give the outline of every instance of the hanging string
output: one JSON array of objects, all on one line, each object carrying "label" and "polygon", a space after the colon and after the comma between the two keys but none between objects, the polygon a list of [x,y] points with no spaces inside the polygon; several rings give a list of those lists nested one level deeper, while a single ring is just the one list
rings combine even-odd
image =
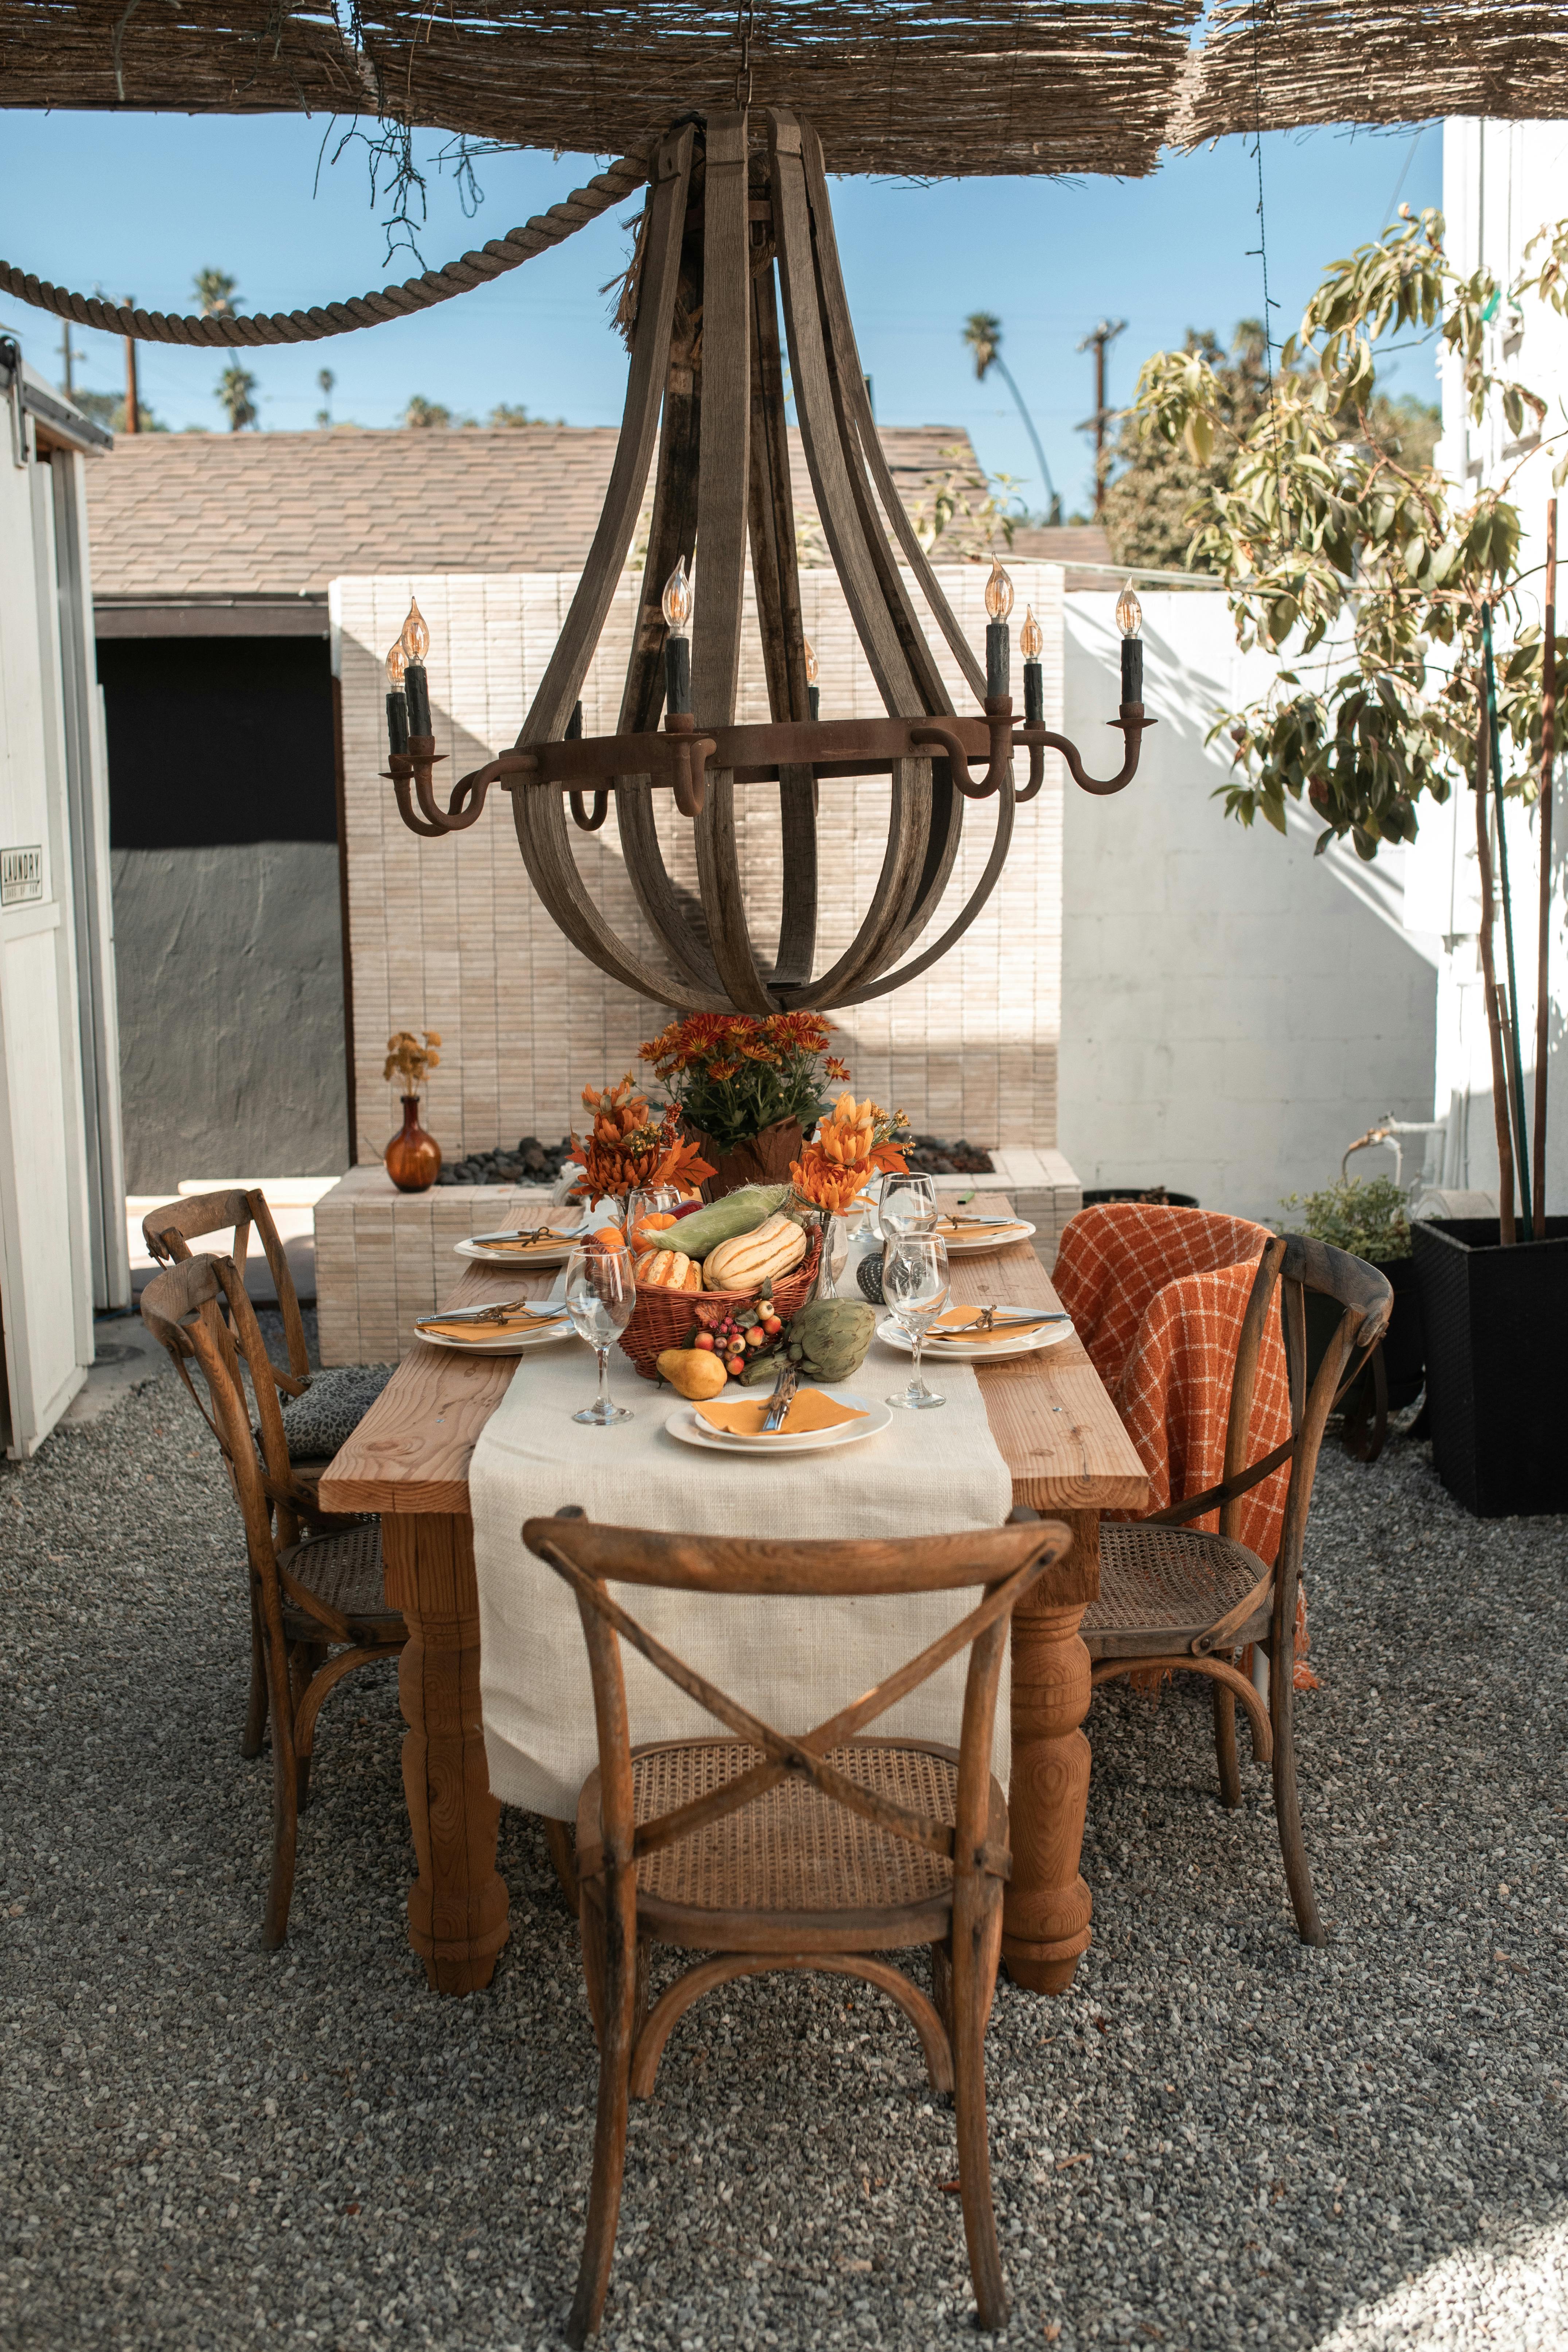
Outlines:
[{"label": "hanging string", "polygon": [[1261,263],[1263,295],[1267,399],[1279,517],[1279,551],[1282,558],[1290,544],[1289,521],[1285,495],[1272,361],[1272,299],[1269,290],[1262,143],[1261,21],[1272,0],[1265,0],[1253,17],[1254,123],[1258,191],[1257,210],[1259,225],[1259,247],[1254,250]]}]

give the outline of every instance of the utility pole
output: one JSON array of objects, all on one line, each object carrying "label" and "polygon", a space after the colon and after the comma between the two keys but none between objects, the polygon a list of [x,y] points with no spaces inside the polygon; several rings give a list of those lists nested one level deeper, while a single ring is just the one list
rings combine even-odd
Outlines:
[{"label": "utility pole", "polygon": [[[141,431],[139,409],[136,348],[135,339],[128,334],[125,338],[126,369],[126,383],[123,431],[127,434],[137,434]],[[125,308],[133,309],[133,298],[127,296]]]},{"label": "utility pole", "polygon": [[71,338],[71,326],[68,318],[64,323],[60,348],[63,370],[61,387],[64,397],[68,401],[74,401],[74,360],[79,355],[74,350]]},{"label": "utility pole", "polygon": [[1126,320],[1111,321],[1103,319],[1077,346],[1079,352],[1092,349],[1095,356],[1095,407],[1092,415],[1076,429],[1093,432],[1095,446],[1095,473],[1094,514],[1097,520],[1102,515],[1106,487],[1106,429],[1110,415],[1106,397],[1106,356],[1108,346],[1126,329]]}]

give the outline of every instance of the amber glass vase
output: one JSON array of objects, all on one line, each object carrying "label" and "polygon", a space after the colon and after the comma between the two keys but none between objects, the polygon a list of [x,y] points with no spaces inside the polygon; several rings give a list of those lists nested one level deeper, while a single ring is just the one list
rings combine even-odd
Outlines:
[{"label": "amber glass vase", "polygon": [[423,1192],[434,1184],[443,1163],[439,1144],[419,1125],[419,1097],[414,1094],[403,1096],[404,1126],[387,1145],[384,1157],[388,1174],[399,1190],[408,1192]]}]

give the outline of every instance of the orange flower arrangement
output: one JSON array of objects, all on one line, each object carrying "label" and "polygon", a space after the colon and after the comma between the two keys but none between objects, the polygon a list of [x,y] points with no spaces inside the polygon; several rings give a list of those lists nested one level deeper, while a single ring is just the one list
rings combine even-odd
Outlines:
[{"label": "orange flower arrangement", "polygon": [[691,1195],[713,1171],[694,1145],[681,1140],[677,1115],[668,1112],[655,1119],[647,1098],[637,1093],[629,1072],[616,1087],[600,1090],[585,1086],[581,1099],[593,1116],[586,1138],[572,1134],[572,1147],[585,1173],[572,1191],[591,1200],[605,1197],[624,1198],[634,1189],[668,1186]]},{"label": "orange flower arrangement", "polygon": [[797,1194],[816,1205],[839,1214],[851,1205],[878,1174],[904,1171],[907,1162],[896,1138],[908,1135],[907,1120],[900,1110],[890,1117],[868,1097],[860,1104],[846,1090],[819,1126],[816,1138],[804,1147],[801,1160],[791,1162],[791,1176]]}]

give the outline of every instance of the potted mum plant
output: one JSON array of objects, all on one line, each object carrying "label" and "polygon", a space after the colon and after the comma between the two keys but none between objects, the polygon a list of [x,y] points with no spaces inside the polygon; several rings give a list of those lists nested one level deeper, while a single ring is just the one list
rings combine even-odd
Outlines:
[{"label": "potted mum plant", "polygon": [[703,1193],[710,1201],[751,1183],[787,1183],[792,1161],[800,1157],[805,1131],[828,1111],[825,1085],[848,1078],[847,1066],[827,1051],[831,1034],[826,1022],[809,1013],[762,1016],[699,1013],[675,1023],[639,1047],[639,1057],[650,1066],[683,1125],[685,1134],[712,1168]]},{"label": "potted mum plant", "polygon": [[[1381,1368],[1369,1362],[1342,1401],[1349,1449],[1362,1459],[1373,1459],[1382,1447],[1382,1419],[1414,1403],[1420,1395],[1426,1372],[1421,1297],[1404,1191],[1392,1178],[1383,1176],[1370,1179],[1344,1178],[1307,1196],[1291,1195],[1279,1204],[1289,1227],[1378,1266],[1389,1280],[1394,1294],[1390,1323],[1381,1347]],[[1332,1300],[1310,1293],[1306,1297],[1309,1378],[1314,1375],[1338,1326],[1340,1310]],[[1384,1394],[1377,1399],[1380,1370]]]}]

